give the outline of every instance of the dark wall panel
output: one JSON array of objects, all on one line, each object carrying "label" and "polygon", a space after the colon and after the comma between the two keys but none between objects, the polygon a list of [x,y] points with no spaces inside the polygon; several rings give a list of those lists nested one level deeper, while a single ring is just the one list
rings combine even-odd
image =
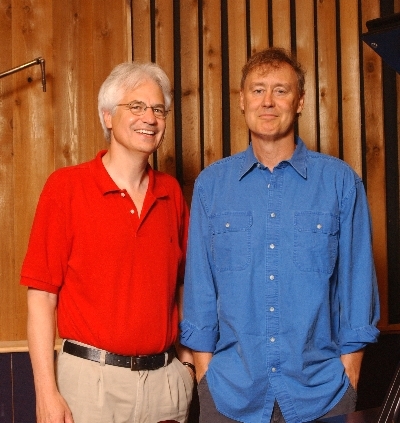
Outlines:
[{"label": "dark wall panel", "polygon": [[9,423],[13,421],[12,410],[12,386],[11,363],[11,354],[0,354],[0,423]]}]

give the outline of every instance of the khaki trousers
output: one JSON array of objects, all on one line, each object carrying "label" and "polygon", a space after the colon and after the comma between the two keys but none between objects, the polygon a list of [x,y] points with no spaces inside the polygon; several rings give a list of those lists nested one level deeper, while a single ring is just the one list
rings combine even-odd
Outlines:
[{"label": "khaki trousers", "polygon": [[190,374],[176,357],[169,365],[156,370],[132,371],[128,368],[105,365],[71,355],[60,350],[57,360],[57,383],[60,392],[70,407],[75,423],[157,423],[163,420],[175,420],[181,423],[186,423],[188,417],[194,383]]}]

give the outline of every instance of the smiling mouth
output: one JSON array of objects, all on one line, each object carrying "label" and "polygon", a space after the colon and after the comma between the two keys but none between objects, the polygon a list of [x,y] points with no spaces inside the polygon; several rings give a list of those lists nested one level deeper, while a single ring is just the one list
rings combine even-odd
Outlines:
[{"label": "smiling mouth", "polygon": [[135,131],[135,132],[147,135],[155,135],[155,132],[150,130],[140,129],[136,130]]}]

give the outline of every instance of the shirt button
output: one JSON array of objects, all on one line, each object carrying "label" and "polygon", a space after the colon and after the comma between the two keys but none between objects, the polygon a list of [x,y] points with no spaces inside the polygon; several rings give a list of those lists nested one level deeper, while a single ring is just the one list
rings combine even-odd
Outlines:
[{"label": "shirt button", "polygon": [[269,311],[272,312],[276,311],[275,310],[274,307],[270,307]]},{"label": "shirt button", "polygon": [[275,338],[273,337],[270,338],[271,343],[274,343],[275,342]]},{"label": "shirt button", "polygon": [[274,244],[270,244],[270,249],[274,249],[275,247],[275,245]]},{"label": "shirt button", "polygon": [[270,280],[274,280],[275,279],[274,275],[270,275],[269,278]]},{"label": "shirt button", "polygon": [[228,228],[230,227],[230,223],[229,222],[225,224],[225,227]]},{"label": "shirt button", "polygon": [[135,211],[132,209],[130,211],[131,214],[134,214]]},{"label": "shirt button", "polygon": [[271,185],[269,183],[267,186],[268,190],[269,189]]},{"label": "shirt button", "polygon": [[322,227],[321,223],[320,225],[319,223],[317,226],[317,229],[321,229]]},{"label": "shirt button", "polygon": [[276,368],[274,367],[272,367],[271,370],[272,372],[276,372]]},{"label": "shirt button", "polygon": [[270,214],[271,218],[275,218],[276,216],[277,215],[273,212]]},{"label": "shirt button", "polygon": [[121,197],[125,197],[125,193],[123,192],[121,192]]}]

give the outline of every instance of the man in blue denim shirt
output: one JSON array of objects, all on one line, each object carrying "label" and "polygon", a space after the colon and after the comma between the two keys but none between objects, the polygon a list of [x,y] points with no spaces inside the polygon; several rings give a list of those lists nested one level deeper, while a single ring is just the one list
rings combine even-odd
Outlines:
[{"label": "man in blue denim shirt", "polygon": [[376,341],[378,336],[379,302],[371,244],[371,228],[368,204],[361,179],[347,164],[336,158],[308,150],[302,140],[294,135],[294,124],[304,105],[304,73],[299,64],[283,49],[273,48],[255,54],[243,68],[240,104],[251,135],[251,144],[246,151],[219,161],[205,169],[196,181],[192,203],[181,342],[194,350],[200,401],[200,423],[214,423],[238,421],[247,423],[274,422],[298,423],[352,411],[355,407],[357,386],[364,346]]}]

